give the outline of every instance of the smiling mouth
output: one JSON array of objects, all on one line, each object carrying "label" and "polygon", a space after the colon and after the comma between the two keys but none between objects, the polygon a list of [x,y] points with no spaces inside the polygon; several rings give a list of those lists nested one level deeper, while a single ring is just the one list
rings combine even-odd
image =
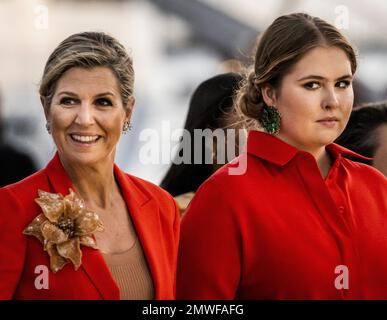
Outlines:
[{"label": "smiling mouth", "polygon": [[101,137],[102,136],[96,135],[83,135],[71,134],[69,135],[71,139],[71,140],[77,143],[88,145],[96,143]]}]

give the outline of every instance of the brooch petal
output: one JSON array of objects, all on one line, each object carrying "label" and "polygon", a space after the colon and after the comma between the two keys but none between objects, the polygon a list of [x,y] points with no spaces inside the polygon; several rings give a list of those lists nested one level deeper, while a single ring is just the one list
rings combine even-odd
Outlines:
[{"label": "brooch petal", "polygon": [[41,226],[47,219],[44,214],[40,214],[31,222],[23,232],[23,234],[27,235],[31,235],[36,237],[37,238],[38,238],[41,243],[44,243],[44,238],[41,231]]},{"label": "brooch petal", "polygon": [[51,270],[55,273],[62,269],[69,261],[65,258],[63,257],[59,254],[55,244],[51,243],[48,243],[46,247],[46,251],[47,251],[50,257],[50,266]]},{"label": "brooch petal", "polygon": [[60,256],[69,259],[74,265],[76,270],[80,267],[81,263],[82,255],[82,253],[80,249],[80,242],[78,237],[69,240],[65,242],[58,244],[57,245],[57,249]]},{"label": "brooch petal", "polygon": [[86,212],[86,213],[79,216],[76,220],[76,234],[80,236],[91,234],[97,231],[103,231],[103,226],[97,214],[92,212]]},{"label": "brooch petal", "polygon": [[60,194],[56,194],[50,193],[40,190],[38,190],[39,198],[35,199],[35,201],[42,209],[44,214],[50,222],[55,223],[57,223],[58,219],[63,215],[64,209],[63,196]]},{"label": "brooch petal", "polygon": [[103,225],[97,214],[86,210],[84,202],[77,194],[70,189],[70,193],[64,197],[60,194],[56,194],[38,190],[39,198],[34,199],[42,209],[43,213],[39,214],[24,230],[22,234],[36,236],[43,245],[44,250],[47,251],[50,257],[50,268],[55,273],[62,269],[68,262],[72,262],[76,270],[80,267],[82,259],[82,252],[79,246],[84,245],[98,250],[93,233],[97,231],[103,231]]}]

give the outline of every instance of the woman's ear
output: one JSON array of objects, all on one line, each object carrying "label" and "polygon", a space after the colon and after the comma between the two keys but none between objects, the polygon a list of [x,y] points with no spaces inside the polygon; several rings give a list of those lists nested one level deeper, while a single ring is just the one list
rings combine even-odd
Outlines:
[{"label": "woman's ear", "polygon": [[131,97],[128,101],[128,102],[125,108],[126,115],[126,119],[129,120],[130,120],[134,106],[135,102],[135,98],[133,97]]},{"label": "woman's ear", "polygon": [[262,96],[264,101],[267,106],[271,106],[276,105],[277,98],[276,93],[276,89],[275,91],[274,87],[269,84],[266,84],[262,86],[261,90]]},{"label": "woman's ear", "polygon": [[46,120],[48,120],[49,112],[49,105],[47,97],[41,96],[40,95],[40,99],[42,106],[43,107]]}]

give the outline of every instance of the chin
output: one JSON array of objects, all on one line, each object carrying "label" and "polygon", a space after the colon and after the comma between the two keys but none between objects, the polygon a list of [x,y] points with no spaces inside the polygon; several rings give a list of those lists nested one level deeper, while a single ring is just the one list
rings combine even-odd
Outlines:
[{"label": "chin", "polygon": [[97,163],[100,158],[101,160],[101,157],[98,157],[95,155],[96,154],[91,152],[87,153],[77,153],[73,152],[69,154],[65,154],[65,157],[70,164],[85,165],[85,166],[90,165]]},{"label": "chin", "polygon": [[319,133],[318,137],[316,137],[323,145],[327,145],[332,143],[337,139],[340,134],[341,133],[335,130],[326,130],[324,133],[324,131]]},{"label": "chin", "polygon": [[323,147],[327,146],[327,145],[331,144],[336,140],[337,136],[333,136],[335,137],[325,137],[319,140],[319,144]]}]

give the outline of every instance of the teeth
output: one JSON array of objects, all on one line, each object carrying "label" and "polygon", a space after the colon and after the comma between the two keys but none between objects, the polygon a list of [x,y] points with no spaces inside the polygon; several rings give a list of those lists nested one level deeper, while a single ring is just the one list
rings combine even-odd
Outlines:
[{"label": "teeth", "polygon": [[72,134],[71,137],[75,140],[81,142],[93,142],[97,140],[99,136],[83,136]]}]

